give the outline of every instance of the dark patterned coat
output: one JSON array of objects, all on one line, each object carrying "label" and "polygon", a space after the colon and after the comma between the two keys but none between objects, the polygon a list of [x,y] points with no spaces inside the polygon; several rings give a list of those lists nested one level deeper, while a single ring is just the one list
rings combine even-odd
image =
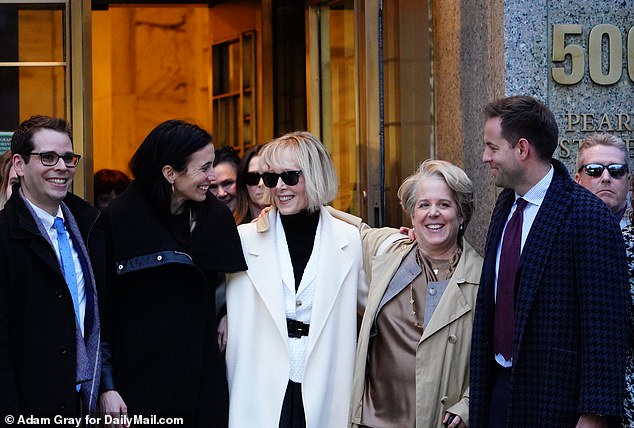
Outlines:
[{"label": "dark patterned coat", "polygon": [[[515,334],[510,402],[508,420],[508,427],[553,427],[574,426],[582,413],[618,416],[622,413],[626,354],[628,335],[628,277],[624,244],[618,224],[605,205],[591,193],[572,181],[562,163],[553,159],[554,176],[523,248],[516,284]],[[471,358],[470,428],[487,426],[490,394],[495,363],[493,350],[494,284],[497,246],[514,199],[514,190],[506,189],[500,194],[493,212],[486,243],[484,264],[475,314]]]}]

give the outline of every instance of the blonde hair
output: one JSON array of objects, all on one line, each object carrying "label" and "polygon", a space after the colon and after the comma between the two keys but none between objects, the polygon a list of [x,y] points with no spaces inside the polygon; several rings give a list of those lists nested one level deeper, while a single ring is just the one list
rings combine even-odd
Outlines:
[{"label": "blonde hair", "polygon": [[308,202],[308,212],[317,211],[320,207],[329,203],[336,197],[338,189],[338,182],[331,157],[325,149],[324,145],[311,133],[303,131],[286,134],[266,144],[260,152],[260,166],[263,172],[280,167],[284,152],[290,150],[296,158],[299,167],[304,177]]},{"label": "blonde hair", "polygon": [[576,161],[576,171],[580,170],[584,163],[584,157],[585,151],[592,147],[600,145],[603,146],[614,147],[623,153],[623,163],[629,168],[629,155],[627,147],[624,141],[620,138],[612,134],[604,133],[596,133],[585,138],[579,146]]},{"label": "blonde hair", "polygon": [[463,170],[457,166],[449,162],[441,160],[432,160],[428,159],[421,163],[416,173],[406,178],[398,190],[397,194],[403,210],[411,216],[413,215],[415,208],[418,188],[421,182],[432,177],[437,177],[442,179],[452,191],[457,207],[459,216],[463,218],[461,233],[459,236],[462,236],[472,216],[474,208],[473,195],[473,185],[471,180]]}]

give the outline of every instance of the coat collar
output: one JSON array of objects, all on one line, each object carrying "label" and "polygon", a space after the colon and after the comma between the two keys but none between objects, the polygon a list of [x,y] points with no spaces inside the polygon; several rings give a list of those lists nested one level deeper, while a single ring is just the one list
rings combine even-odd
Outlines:
[{"label": "coat collar", "polygon": [[[429,322],[425,321],[425,328],[420,342],[425,340],[442,328],[473,309],[461,288],[462,284],[479,284],[482,260],[473,247],[463,239],[462,241],[463,253],[436,309]],[[391,280],[403,261],[415,246],[415,241],[406,241],[395,251],[388,252],[373,259],[372,266],[372,284],[369,294],[367,311],[376,317],[380,309],[380,304]]]},{"label": "coat collar", "polygon": [[[317,271],[315,292],[311,317],[309,337],[311,337],[309,353],[319,337],[336,302],[339,291],[353,264],[353,258],[344,250],[349,243],[346,233],[342,233],[340,227],[350,227],[332,218],[323,206],[320,210],[320,222],[321,228],[320,241],[321,249],[317,263]],[[284,293],[275,240],[276,232],[276,224],[275,219],[278,214],[277,209],[273,209],[260,219],[254,225],[245,225],[241,227],[255,228],[255,234],[251,236],[246,244],[247,250],[247,263],[249,267],[247,274],[256,289],[262,298],[268,310],[274,319],[280,333],[285,338],[287,334],[285,316]]]},{"label": "coat collar", "polygon": [[124,260],[165,251],[175,251],[188,254],[195,262],[197,266],[205,270],[227,272],[232,272],[246,269],[234,220],[226,206],[210,194],[205,202],[208,211],[206,216],[198,221],[193,235],[192,244],[197,254],[189,254],[162,223],[155,214],[146,197],[137,184],[133,182],[126,191],[112,202],[108,212],[109,216],[114,261]]}]

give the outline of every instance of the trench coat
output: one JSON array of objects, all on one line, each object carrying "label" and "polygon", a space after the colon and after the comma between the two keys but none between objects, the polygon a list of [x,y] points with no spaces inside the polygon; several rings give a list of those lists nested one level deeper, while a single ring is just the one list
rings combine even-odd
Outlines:
[{"label": "trench coat", "polygon": [[[441,299],[430,320],[425,322],[426,326],[416,349],[416,427],[443,427],[442,419],[446,411],[459,415],[468,426],[470,350],[473,314],[482,265],[482,258],[466,241],[462,240],[463,253]],[[368,353],[372,326],[380,309],[379,304],[393,276],[403,260],[416,244],[414,240],[398,239],[404,235],[394,235],[395,229],[371,229],[360,225],[363,238],[364,252],[370,283],[367,304],[359,334],[350,414],[351,426],[358,426],[361,422]]]},{"label": "trench coat", "polygon": [[[226,355],[230,396],[230,428],[255,427],[278,428],[283,400],[289,379],[291,365],[286,322],[285,298],[276,240],[276,222],[277,210],[273,209],[256,223],[245,224],[238,227],[248,267],[247,271],[227,275],[227,307],[228,335]],[[362,264],[361,241],[356,228],[332,217],[324,207],[320,209],[320,245],[318,259],[315,287],[302,386],[302,392],[307,428],[335,428],[346,427],[352,380],[357,327],[357,287],[366,285]]]}]

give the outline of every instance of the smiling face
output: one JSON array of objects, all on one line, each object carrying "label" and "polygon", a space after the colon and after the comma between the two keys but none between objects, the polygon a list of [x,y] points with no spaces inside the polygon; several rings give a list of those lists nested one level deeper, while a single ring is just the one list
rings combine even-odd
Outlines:
[{"label": "smiling face", "polygon": [[[15,171],[20,178],[22,191],[27,199],[35,205],[54,216],[57,214],[61,202],[65,197],[71,184],[76,171],[76,167],[67,167],[61,157],[54,166],[44,166],[38,155],[29,155],[28,163],[21,155],[16,154],[13,159]],[[67,134],[45,128],[37,131],[33,134],[33,153],[54,152],[61,155],[73,153],[72,144]]]},{"label": "smiling face", "polygon": [[[274,204],[282,215],[292,215],[308,208],[308,199],[306,191],[305,179],[303,174],[299,174],[299,180],[296,185],[290,186],[285,183],[280,177],[275,187],[270,188],[272,198]],[[300,170],[299,164],[293,151],[289,149],[283,149],[280,158],[280,164],[272,166],[267,172],[270,172],[279,174],[286,171],[296,171]]]},{"label": "smiling face", "polygon": [[[246,187],[248,192],[250,203],[254,205],[257,208],[261,209],[267,205],[266,200],[265,187],[263,183],[262,179],[260,179],[257,185],[251,185],[247,184]],[[249,162],[247,171],[250,173],[259,173],[259,156],[253,156]]]},{"label": "smiling face", "polygon": [[442,178],[433,176],[421,181],[417,189],[416,201],[411,218],[417,243],[424,254],[437,259],[449,259],[456,252],[459,228],[463,220],[459,215],[458,204],[451,190]]},{"label": "smiling face", "polygon": [[192,154],[183,171],[179,172],[174,172],[173,179],[173,191],[171,197],[171,209],[172,213],[178,213],[181,209],[184,203],[189,200],[194,201],[201,202],[205,200],[212,180],[214,179],[214,172],[213,163],[215,155],[213,145],[208,143],[208,145]]},{"label": "smiling face", "polygon": [[485,148],[482,157],[483,162],[489,165],[496,186],[514,189],[517,185],[519,178],[523,176],[523,170],[519,161],[519,152],[518,147],[512,147],[510,142],[503,137],[501,126],[502,119],[498,117],[492,117],[485,122],[484,135]]},{"label": "smiling face", "polygon": [[[575,174],[575,180],[602,200],[610,209],[614,214],[625,208],[627,195],[629,188],[629,173],[619,178],[612,177],[606,167],[599,177],[591,177],[583,169]],[[622,151],[615,147],[604,145],[596,145],[587,148],[583,153],[581,164],[590,164],[594,163],[603,165],[618,164],[627,164]]]},{"label": "smiling face", "polygon": [[217,164],[214,168],[215,178],[212,182],[210,188],[213,194],[222,202],[227,205],[232,212],[235,210],[237,201],[236,202],[237,187],[236,182],[237,172],[234,166],[230,163],[226,162],[222,162]]}]

